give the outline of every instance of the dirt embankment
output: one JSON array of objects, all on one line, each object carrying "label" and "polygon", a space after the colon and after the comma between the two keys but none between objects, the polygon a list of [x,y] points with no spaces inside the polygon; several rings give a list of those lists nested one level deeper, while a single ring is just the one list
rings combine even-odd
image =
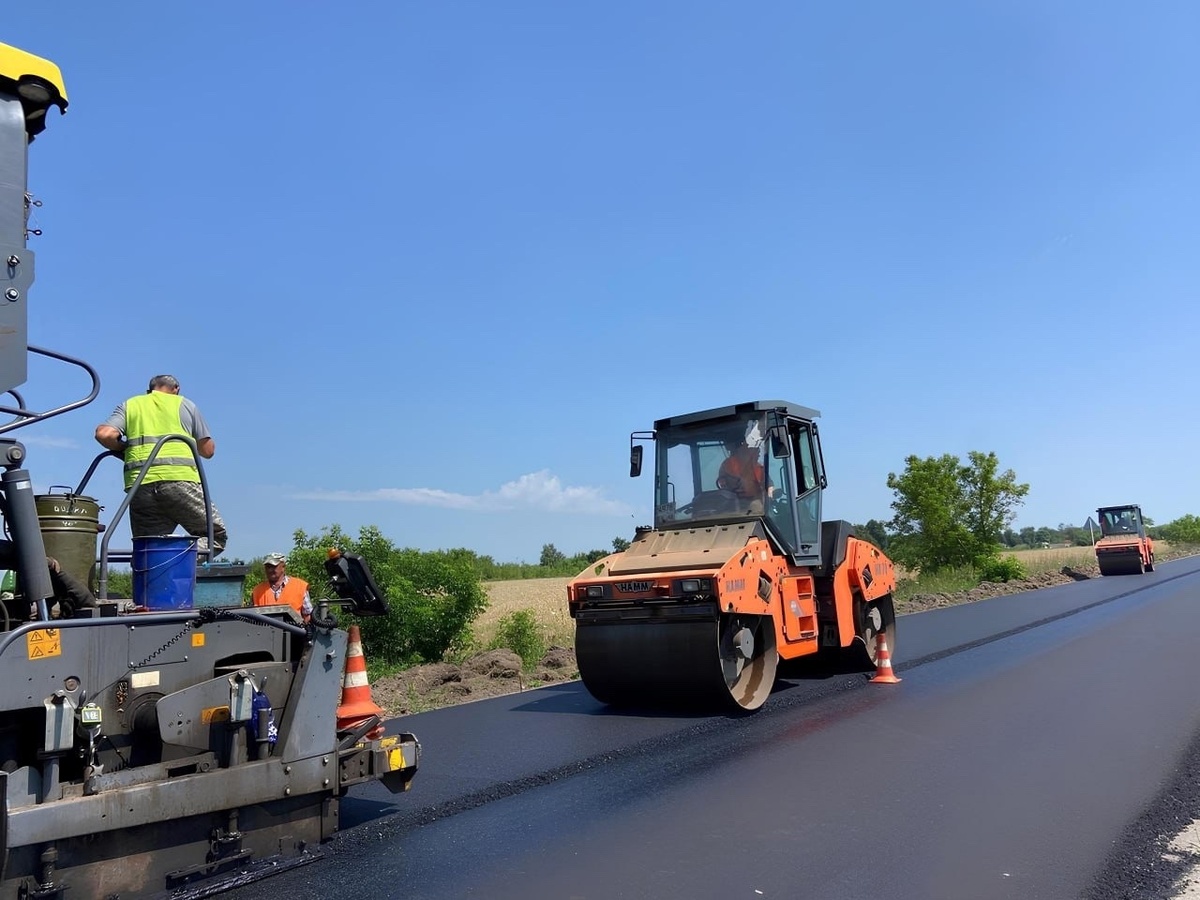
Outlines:
[{"label": "dirt embankment", "polygon": [[[492,650],[468,658],[462,664],[438,663],[419,666],[372,683],[373,698],[391,716],[398,716],[492,697],[578,678],[574,649],[553,646],[533,670],[523,670],[520,657],[510,650]],[[897,602],[897,613],[901,615],[974,602],[985,599],[1100,577],[1097,565],[1067,565],[1057,571],[1037,573],[1023,579],[1002,583],[987,582],[967,590],[957,592],[919,594]]]},{"label": "dirt embankment", "polygon": [[468,658],[460,665],[444,662],[417,666],[390,677],[379,679],[371,686],[373,699],[392,717],[511,693],[556,682],[567,681],[579,677],[573,649],[552,647],[532,671],[523,670],[521,657],[507,649],[490,650]]},{"label": "dirt embankment", "polygon": [[949,593],[916,594],[897,603],[897,614],[912,613],[968,603],[989,598],[1035,590],[1092,578],[1100,577],[1098,565],[1084,566],[1063,566],[1059,571],[1036,573],[1022,579],[1005,582],[985,582],[967,590]]}]

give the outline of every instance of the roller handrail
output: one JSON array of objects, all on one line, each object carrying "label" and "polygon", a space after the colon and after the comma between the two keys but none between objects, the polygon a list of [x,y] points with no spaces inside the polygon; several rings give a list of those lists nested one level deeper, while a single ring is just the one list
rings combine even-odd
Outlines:
[{"label": "roller handrail", "polygon": [[123,454],[118,451],[110,451],[106,450],[95,457],[81,480],[72,493],[75,496],[82,496],[86,487],[101,461],[108,457],[112,457],[123,461]]}]

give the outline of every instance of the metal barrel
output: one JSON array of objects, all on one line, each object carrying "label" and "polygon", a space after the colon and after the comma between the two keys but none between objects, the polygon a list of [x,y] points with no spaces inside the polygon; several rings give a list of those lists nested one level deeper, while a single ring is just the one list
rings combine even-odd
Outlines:
[{"label": "metal barrel", "polygon": [[99,514],[102,507],[92,498],[79,495],[50,493],[36,496],[35,501],[40,528],[47,555],[56,559],[63,570],[88,586],[90,590],[95,591],[97,578],[97,537],[100,531]]}]

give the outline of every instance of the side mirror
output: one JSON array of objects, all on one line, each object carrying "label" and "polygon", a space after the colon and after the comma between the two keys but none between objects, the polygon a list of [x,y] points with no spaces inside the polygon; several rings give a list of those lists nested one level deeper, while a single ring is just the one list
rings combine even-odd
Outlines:
[{"label": "side mirror", "polygon": [[772,455],[776,458],[786,458],[790,456],[790,449],[785,432],[780,427],[775,427],[770,431],[771,449]]},{"label": "side mirror", "polygon": [[630,477],[637,477],[641,474],[644,447],[641,445],[632,445],[630,457]]}]

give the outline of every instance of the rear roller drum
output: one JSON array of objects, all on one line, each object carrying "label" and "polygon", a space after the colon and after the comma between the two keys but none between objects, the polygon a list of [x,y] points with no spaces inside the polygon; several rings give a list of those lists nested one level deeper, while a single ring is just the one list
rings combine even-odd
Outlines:
[{"label": "rear roller drum", "polygon": [[581,679],[590,693],[601,702],[616,706],[648,706],[702,709],[718,707],[751,711],[763,705],[774,685],[777,661],[774,624],[770,617],[722,614],[717,621],[681,623],[643,622],[591,624],[579,622],[576,633],[576,653]]},{"label": "rear roller drum", "polygon": [[850,671],[875,671],[877,664],[879,638],[881,634],[886,640],[889,655],[894,658],[896,643],[895,613],[892,599],[889,594],[872,603],[855,602],[855,621],[856,633],[852,644],[843,650],[843,657]]}]

